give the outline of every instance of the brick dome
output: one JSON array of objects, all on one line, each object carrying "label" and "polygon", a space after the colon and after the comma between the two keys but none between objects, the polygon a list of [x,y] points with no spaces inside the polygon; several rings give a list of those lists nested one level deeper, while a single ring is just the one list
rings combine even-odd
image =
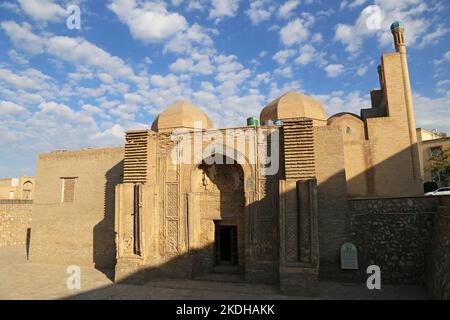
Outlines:
[{"label": "brick dome", "polygon": [[309,118],[313,120],[316,125],[326,125],[327,120],[327,116],[324,108],[320,102],[313,98],[297,92],[289,92],[268,104],[262,111],[260,117],[260,121],[275,120],[280,120],[294,118]]},{"label": "brick dome", "polygon": [[168,131],[179,128],[196,129],[211,129],[213,126],[211,121],[207,115],[200,109],[188,101],[178,101],[165,109],[160,113],[154,121],[151,128],[154,131]]}]

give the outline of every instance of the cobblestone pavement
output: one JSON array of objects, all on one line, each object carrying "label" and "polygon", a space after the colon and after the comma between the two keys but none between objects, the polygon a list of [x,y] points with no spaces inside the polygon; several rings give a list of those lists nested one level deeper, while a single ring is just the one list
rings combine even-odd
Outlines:
[{"label": "cobblestone pavement", "polygon": [[[105,274],[93,268],[81,268],[81,290],[69,290],[66,286],[67,277],[66,270],[67,266],[46,265],[27,262],[23,247],[0,248],[0,299],[124,299],[235,299],[239,300],[252,299],[309,299],[304,297],[290,297],[280,294],[276,286],[257,285],[200,280],[157,280],[145,285],[138,286],[132,285],[117,285],[112,283]],[[321,295],[318,299],[428,299],[424,288],[417,286],[385,286],[379,291],[370,291],[362,285],[321,282]]]}]

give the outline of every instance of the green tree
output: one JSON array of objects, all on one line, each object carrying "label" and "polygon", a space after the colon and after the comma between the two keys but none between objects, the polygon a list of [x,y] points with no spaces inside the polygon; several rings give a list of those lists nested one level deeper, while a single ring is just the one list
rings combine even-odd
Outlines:
[{"label": "green tree", "polygon": [[437,155],[432,156],[429,161],[428,165],[427,170],[433,173],[438,173],[440,177],[441,180],[445,186],[449,186],[450,184],[450,149],[445,149]]}]

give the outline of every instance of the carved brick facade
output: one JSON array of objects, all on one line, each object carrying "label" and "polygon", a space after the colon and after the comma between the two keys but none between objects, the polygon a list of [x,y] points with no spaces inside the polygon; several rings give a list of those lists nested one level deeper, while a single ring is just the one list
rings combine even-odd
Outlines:
[{"label": "carved brick facade", "polygon": [[[423,256],[435,207],[430,199],[410,198],[352,200],[352,197],[398,196],[417,196],[420,192],[420,181],[411,119],[412,103],[408,97],[407,65],[404,51],[383,55],[380,77],[381,90],[372,92],[373,108],[362,111],[361,116],[340,114],[328,119],[324,109],[317,100],[291,91],[269,104],[262,110],[260,118],[265,121],[276,120],[277,125],[249,126],[231,129],[214,129],[206,114],[188,102],[177,102],[162,112],[155,120],[151,129],[127,131],[125,148],[54,153],[39,156],[36,198],[33,208],[36,219],[31,258],[37,261],[75,262],[84,265],[94,262],[97,267],[115,268],[115,281],[142,283],[159,276],[193,278],[213,272],[235,272],[248,282],[278,283],[282,291],[289,294],[318,294],[318,279],[342,279],[349,276],[340,269],[340,246],[347,241],[355,241],[361,253],[363,267],[373,260],[380,261],[392,277],[391,281],[411,282],[423,280],[426,260]],[[61,203],[61,177],[77,177],[73,203]],[[437,286],[447,286],[448,280],[444,274],[448,267],[447,254],[443,260],[435,259],[437,274],[433,283]],[[394,250],[401,248],[396,261],[392,255],[380,247],[388,238]],[[446,242],[447,219],[445,213],[436,233]],[[68,242],[61,244],[53,243],[63,230]],[[442,255],[449,247],[444,245],[436,249],[436,255]]]}]

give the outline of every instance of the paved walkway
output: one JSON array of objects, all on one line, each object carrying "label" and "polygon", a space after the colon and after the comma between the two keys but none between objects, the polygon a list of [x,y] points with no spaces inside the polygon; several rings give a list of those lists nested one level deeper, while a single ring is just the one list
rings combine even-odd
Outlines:
[{"label": "paved walkway", "polygon": [[[0,299],[166,299],[170,300],[197,299],[235,299],[239,300],[258,299],[267,299],[271,300],[284,299],[308,299],[304,297],[290,297],[282,295],[275,286],[245,284],[241,283],[226,283],[213,281],[195,280],[158,280],[145,285],[138,286],[132,285],[115,285],[101,272],[92,268],[81,268],[81,290],[67,290],[66,282],[68,275],[65,266],[46,265],[27,262],[23,247],[0,248]],[[385,286],[379,291],[369,291],[364,286],[326,282],[321,282],[321,289],[322,296],[317,299],[427,299],[424,288],[416,286]]]}]

